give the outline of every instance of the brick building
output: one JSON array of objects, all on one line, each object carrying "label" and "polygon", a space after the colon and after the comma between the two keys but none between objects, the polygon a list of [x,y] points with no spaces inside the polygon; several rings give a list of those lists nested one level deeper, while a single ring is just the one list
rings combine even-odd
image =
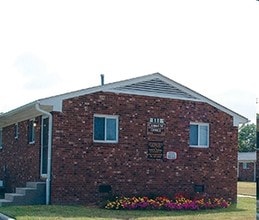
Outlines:
[{"label": "brick building", "polygon": [[256,152],[239,152],[238,155],[238,173],[237,171],[238,176],[238,180],[243,181],[251,181],[255,182],[256,180]]},{"label": "brick building", "polygon": [[257,102],[256,119],[256,162],[257,160],[256,165],[256,192],[257,206],[257,210],[259,210],[259,114],[258,105],[259,103]]},{"label": "brick building", "polygon": [[1,143],[0,158],[0,177],[5,183],[7,191],[13,191],[15,187],[24,185],[26,181],[46,181],[47,187],[46,204],[85,204],[97,202],[103,194],[108,193],[116,195],[173,195],[178,192],[188,192],[203,191],[213,196],[219,196],[236,201],[237,191],[236,185],[237,179],[237,145],[238,124],[247,122],[246,118],[192,90],[158,73],[135,78],[38,100],[1,115],[0,120],[0,139]]}]

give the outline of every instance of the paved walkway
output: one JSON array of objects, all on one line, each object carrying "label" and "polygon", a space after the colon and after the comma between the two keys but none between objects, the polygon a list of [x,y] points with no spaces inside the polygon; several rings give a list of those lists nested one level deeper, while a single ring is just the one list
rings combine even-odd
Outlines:
[{"label": "paved walkway", "polygon": [[256,196],[244,195],[243,195],[240,194],[236,196],[241,197],[252,198],[256,198]]}]

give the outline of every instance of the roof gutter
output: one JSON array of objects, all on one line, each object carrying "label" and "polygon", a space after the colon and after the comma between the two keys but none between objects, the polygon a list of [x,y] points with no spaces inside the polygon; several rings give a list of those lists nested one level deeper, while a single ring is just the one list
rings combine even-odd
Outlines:
[{"label": "roof gutter", "polygon": [[47,171],[46,188],[46,205],[49,205],[50,203],[50,192],[51,174],[51,162],[52,154],[52,130],[53,118],[51,113],[44,110],[40,108],[40,104],[38,101],[35,105],[35,109],[39,112],[47,116],[48,116],[49,120],[48,131],[48,154],[47,167]]}]

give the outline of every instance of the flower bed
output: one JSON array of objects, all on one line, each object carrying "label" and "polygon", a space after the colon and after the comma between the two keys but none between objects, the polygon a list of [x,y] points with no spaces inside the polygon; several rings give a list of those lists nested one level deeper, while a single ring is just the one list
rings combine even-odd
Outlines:
[{"label": "flower bed", "polygon": [[200,196],[200,195],[192,199],[182,194],[177,194],[174,199],[170,199],[166,197],[157,197],[153,199],[146,197],[125,197],[117,198],[113,201],[108,201],[104,208],[109,209],[113,209],[117,210],[121,209],[128,210],[148,210],[146,209],[153,210],[197,210],[206,209],[225,208],[229,207],[230,204],[231,203],[222,198],[212,198],[204,195]]}]

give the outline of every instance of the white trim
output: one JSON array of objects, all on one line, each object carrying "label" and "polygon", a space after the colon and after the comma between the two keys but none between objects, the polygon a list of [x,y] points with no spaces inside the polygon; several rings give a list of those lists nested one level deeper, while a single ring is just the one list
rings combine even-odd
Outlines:
[{"label": "white trim", "polygon": [[49,118],[47,115],[43,115],[41,118],[41,145],[40,154],[41,152],[40,159],[40,176],[43,178],[47,178],[47,173],[45,174],[42,173],[43,165],[42,166],[43,160],[43,120]]},{"label": "white trim", "polygon": [[[63,100],[84,95],[98,92],[102,91],[105,92],[120,93],[138,95],[142,95],[156,97],[176,99],[204,102],[209,104],[218,109],[232,116],[233,118],[233,126],[237,126],[240,124],[247,123],[248,119],[233,111],[227,108],[196,92],[192,90],[187,87],[180,84],[166,77],[159,73],[155,73],[146,75],[130,79],[112,83],[107,84],[86,89],[76,91],[44,99],[39,100],[41,104],[48,105],[53,105],[53,111],[62,111],[62,104]],[[122,90],[116,89],[116,88],[140,82],[146,81],[153,79],[159,79],[189,94],[196,99],[186,99],[171,95],[158,93],[146,92],[137,91],[131,90],[127,92]]]},{"label": "white trim", "polygon": [[19,137],[19,123],[17,123],[19,122],[15,123],[15,137],[13,138],[18,139]]},{"label": "white trim", "polygon": [[240,166],[238,161],[237,166],[237,178],[239,178],[239,166]]},{"label": "white trim", "polygon": [[243,170],[249,169],[248,168],[248,163],[247,162],[243,162],[242,165]]},{"label": "white trim", "polygon": [[[118,126],[119,122],[119,116],[117,115],[98,114],[94,114],[93,117],[93,142],[96,143],[118,143],[119,131],[119,124]],[[94,122],[94,118],[96,117],[100,117],[105,118],[105,123],[104,140],[95,140],[94,137],[94,129],[95,131]],[[107,140],[106,133],[106,120],[108,119],[115,119],[116,121],[116,139],[114,140]]]},{"label": "white trim", "polygon": [[[28,139],[29,139],[30,135],[31,136],[33,137],[31,142],[31,140],[29,140],[28,141],[29,144],[34,144],[35,142],[35,126],[34,125],[35,121],[35,117],[34,119],[30,119],[29,121],[28,132]],[[30,132],[30,128],[31,124],[29,123],[33,122],[32,126],[32,130]],[[29,133],[32,131],[32,134]]]},{"label": "white trim", "polygon": [[4,129],[0,128],[0,149],[4,148],[3,147],[3,130]]},{"label": "white trim", "polygon": [[40,104],[38,101],[35,105],[35,110],[41,113],[42,114],[47,115],[49,118],[49,126],[48,133],[49,131],[48,140],[48,153],[47,170],[46,187],[46,205],[49,205],[50,203],[51,192],[50,188],[51,182],[51,171],[52,153],[52,133],[53,119],[52,114],[48,112],[41,108],[40,109]]},{"label": "white trim", "polygon": [[[197,148],[209,148],[209,144],[210,146],[209,142],[210,138],[209,139],[210,133],[210,128],[209,123],[204,123],[194,122],[190,122],[190,125],[197,125],[198,127],[198,145],[193,145],[189,144],[190,147]],[[200,126],[206,126],[207,128],[207,145],[200,145]],[[190,128],[189,130],[189,136],[190,134]]]}]

